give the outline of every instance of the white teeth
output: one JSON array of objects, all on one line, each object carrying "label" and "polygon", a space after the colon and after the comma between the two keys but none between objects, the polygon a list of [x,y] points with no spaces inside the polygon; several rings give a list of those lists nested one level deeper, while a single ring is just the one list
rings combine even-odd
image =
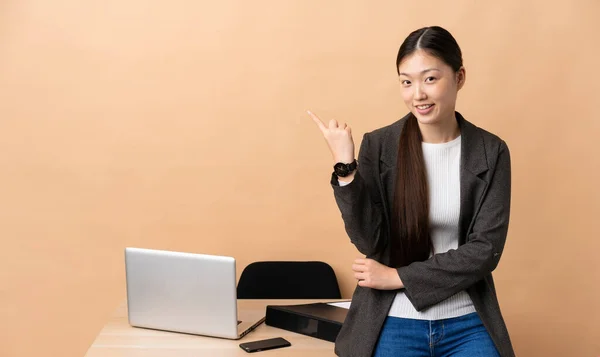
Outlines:
[{"label": "white teeth", "polygon": [[429,105],[424,105],[418,106],[416,107],[422,110],[430,108],[432,106],[431,104]]}]

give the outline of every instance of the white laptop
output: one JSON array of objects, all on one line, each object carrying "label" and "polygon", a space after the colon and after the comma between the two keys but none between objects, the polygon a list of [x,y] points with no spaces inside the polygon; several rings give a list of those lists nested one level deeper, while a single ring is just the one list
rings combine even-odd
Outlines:
[{"label": "white laptop", "polygon": [[236,281],[236,263],[234,258],[229,257],[135,248],[125,248],[125,257],[128,312],[130,326],[233,339],[239,339],[254,329],[265,320],[265,311],[243,312],[238,319]]}]

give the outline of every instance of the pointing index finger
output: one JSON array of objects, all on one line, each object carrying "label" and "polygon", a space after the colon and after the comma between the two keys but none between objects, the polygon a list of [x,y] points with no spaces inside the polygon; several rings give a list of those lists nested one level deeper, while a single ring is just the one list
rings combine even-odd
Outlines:
[{"label": "pointing index finger", "polygon": [[316,124],[322,131],[326,130],[326,127],[324,123],[314,114],[309,110],[307,110],[308,115],[311,117]]}]

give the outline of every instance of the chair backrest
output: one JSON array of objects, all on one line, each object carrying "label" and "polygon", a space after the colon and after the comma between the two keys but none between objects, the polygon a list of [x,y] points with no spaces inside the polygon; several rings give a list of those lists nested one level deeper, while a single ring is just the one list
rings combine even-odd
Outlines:
[{"label": "chair backrest", "polygon": [[316,261],[303,262],[297,261],[266,261],[250,263],[242,272],[237,289],[238,299],[340,299],[341,295],[337,279],[333,270],[327,263]]}]

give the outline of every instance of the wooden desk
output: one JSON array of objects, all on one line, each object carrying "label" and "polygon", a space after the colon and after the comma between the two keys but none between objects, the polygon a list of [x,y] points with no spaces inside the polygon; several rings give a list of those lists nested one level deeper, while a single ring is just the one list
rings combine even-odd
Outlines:
[{"label": "wooden desk", "polygon": [[[240,340],[232,340],[176,333],[131,327],[128,322],[126,301],[117,310],[97,336],[94,342],[87,352],[86,357],[178,357],[227,356],[262,357],[287,356],[291,357],[310,356],[334,356],[334,343],[295,333],[262,324]],[[240,343],[270,338],[282,337],[291,342],[292,346],[288,347],[249,354],[239,347]],[[323,302],[323,300],[238,300],[238,310],[259,309],[264,312],[267,305],[286,305],[316,302]]]}]

